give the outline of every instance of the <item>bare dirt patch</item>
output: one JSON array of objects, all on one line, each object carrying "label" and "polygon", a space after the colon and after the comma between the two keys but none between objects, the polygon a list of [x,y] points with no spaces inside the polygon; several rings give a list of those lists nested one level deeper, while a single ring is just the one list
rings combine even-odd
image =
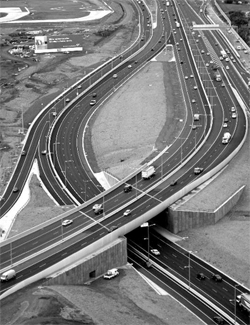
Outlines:
[{"label": "bare dirt patch", "polygon": [[1,325],[22,325],[27,324],[42,325],[49,324],[54,325],[58,324],[63,325],[75,324],[106,325],[128,325],[126,324],[141,325],[145,324],[152,325],[177,325],[181,324],[190,325],[200,325],[201,323],[194,315],[184,308],[180,308],[180,304],[173,299],[169,295],[160,296],[150,287],[146,283],[133,269],[124,268],[120,270],[120,276],[110,281],[100,278],[89,285],[77,286],[55,286],[40,288],[34,285],[16,293],[14,297],[9,297],[3,300],[1,308],[2,314]]}]

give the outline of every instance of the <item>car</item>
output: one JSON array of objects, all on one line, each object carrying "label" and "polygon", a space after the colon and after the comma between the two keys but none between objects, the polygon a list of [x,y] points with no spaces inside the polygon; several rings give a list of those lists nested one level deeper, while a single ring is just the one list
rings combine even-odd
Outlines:
[{"label": "car", "polygon": [[13,193],[17,193],[19,190],[19,188],[15,186],[13,189]]},{"label": "car", "polygon": [[54,117],[57,116],[57,112],[55,110],[52,114]]},{"label": "car", "polygon": [[83,87],[80,85],[78,85],[77,88],[80,89]]},{"label": "car", "polygon": [[218,46],[218,43],[215,43],[215,46]]},{"label": "car", "polygon": [[230,59],[233,60],[234,58],[235,57],[231,56]]},{"label": "car", "polygon": [[133,62],[136,64],[139,62],[137,60]]},{"label": "car", "polygon": [[194,174],[198,175],[199,174],[205,169],[199,167],[195,167],[194,170]]},{"label": "car", "polygon": [[155,249],[151,249],[150,252],[154,255],[159,256],[160,254],[159,250]]},{"label": "car", "polygon": [[201,53],[204,54],[206,52],[203,50],[201,50]]},{"label": "car", "polygon": [[172,33],[176,34],[178,32],[175,31]]},{"label": "car", "polygon": [[231,61],[234,63],[236,63],[236,60],[234,59]]},{"label": "car", "polygon": [[205,67],[209,67],[209,63],[204,64],[207,66]]},{"label": "car", "polygon": [[114,74],[113,77],[115,79],[119,76],[116,74]]},{"label": "car", "polygon": [[221,56],[220,55],[220,60],[223,61],[223,57]]},{"label": "car", "polygon": [[224,60],[227,62],[229,62],[229,58],[228,57]]},{"label": "car", "polygon": [[220,85],[223,87],[225,87],[225,84],[223,83]]},{"label": "car", "polygon": [[119,273],[118,269],[110,269],[112,270],[108,270],[104,275],[103,278],[106,279],[110,280],[111,279],[119,275]]},{"label": "car", "polygon": [[66,219],[66,221],[65,219],[62,223],[62,226],[67,226],[73,223],[73,220]]},{"label": "car", "polygon": [[68,98],[64,101],[69,102],[70,102],[70,98]]},{"label": "car", "polygon": [[161,43],[161,40],[159,40],[158,43]]},{"label": "car", "polygon": [[197,86],[195,84],[194,89],[197,90]]},{"label": "car", "polygon": [[90,102],[91,107],[92,106],[96,104],[96,100],[94,99],[93,98]]},{"label": "car", "polygon": [[197,39],[196,42],[197,43],[200,41]]},{"label": "car", "polygon": [[97,95],[98,94],[94,92],[93,94],[92,92],[92,96],[94,99]]},{"label": "car", "polygon": [[193,76],[191,73],[190,78],[194,78],[194,74]]},{"label": "car", "polygon": [[192,129],[194,130],[198,128],[197,127],[196,125],[192,125]]},{"label": "car", "polygon": [[224,122],[222,125],[223,128],[227,128],[228,124]]},{"label": "car", "polygon": [[222,282],[222,277],[218,274],[214,274],[213,273],[212,278],[215,282]]},{"label": "car", "polygon": [[93,207],[93,210],[95,214],[99,214],[103,212],[103,205],[101,204],[97,204],[99,203],[95,204]]},{"label": "car", "polygon": [[237,118],[237,114],[234,112],[233,114],[232,112],[232,117],[233,119]]},{"label": "car", "polygon": [[220,325],[227,325],[228,323],[220,316],[214,316],[213,318],[214,322]]},{"label": "car", "polygon": [[224,122],[226,123],[230,121],[229,120],[228,118],[224,118]]},{"label": "car", "polygon": [[214,63],[211,59],[210,64],[214,64]]},{"label": "car", "polygon": [[129,209],[128,209],[123,213],[123,217],[124,215],[125,217],[130,215],[131,214],[131,210]]},{"label": "car", "polygon": [[178,41],[176,44],[177,45],[179,45]]},{"label": "car", "polygon": [[179,48],[176,50],[181,51],[181,49]]},{"label": "car", "polygon": [[42,155],[46,155],[47,151],[46,150],[42,150],[44,151],[41,151]]},{"label": "car", "polygon": [[185,79],[188,79],[188,76],[185,76]]},{"label": "car", "polygon": [[151,51],[154,51],[154,48],[152,48]]},{"label": "car", "polygon": [[192,103],[195,103],[197,101],[194,99],[192,99]]},{"label": "car", "polygon": [[132,191],[132,185],[130,184],[125,184],[124,188],[124,192],[126,193]]},{"label": "car", "polygon": [[204,274],[202,273],[198,273],[197,275],[197,279],[201,280],[205,280],[206,278]]},{"label": "car", "polygon": [[21,153],[21,156],[25,156],[26,155],[26,151],[24,149]]},{"label": "car", "polygon": [[248,54],[248,51],[246,50],[243,51],[245,52],[243,53]]},{"label": "car", "polygon": [[236,48],[237,50],[241,50],[241,46],[239,44]]},{"label": "car", "polygon": [[230,52],[227,48],[226,48],[225,50],[228,55]]},{"label": "car", "polygon": [[208,57],[210,54],[209,52],[206,53]]},{"label": "car", "polygon": [[182,37],[181,39],[180,37],[180,41],[183,41]]},{"label": "car", "polygon": [[177,180],[173,180],[170,184],[170,186],[175,186],[177,184]]},{"label": "car", "polygon": [[118,226],[111,226],[108,231],[111,232],[112,232],[117,229],[118,229]]},{"label": "car", "polygon": [[231,112],[236,112],[236,111],[235,107],[231,107]]},{"label": "car", "polygon": [[229,68],[229,66],[226,66],[227,71]]},{"label": "car", "polygon": [[142,36],[141,41],[144,41],[144,38]]}]

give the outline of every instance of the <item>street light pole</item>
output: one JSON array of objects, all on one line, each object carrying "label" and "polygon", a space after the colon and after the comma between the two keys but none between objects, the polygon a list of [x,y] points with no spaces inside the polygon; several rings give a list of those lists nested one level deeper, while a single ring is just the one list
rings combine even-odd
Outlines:
[{"label": "street light pole", "polygon": [[53,145],[53,164],[55,168],[55,161],[56,149],[56,145],[61,143],[59,142],[54,142]]},{"label": "street light pole", "polygon": [[237,286],[241,285],[239,284],[235,284],[234,289],[234,324],[237,324],[237,314],[236,316],[237,312],[236,305],[237,294],[236,290],[237,292]]}]

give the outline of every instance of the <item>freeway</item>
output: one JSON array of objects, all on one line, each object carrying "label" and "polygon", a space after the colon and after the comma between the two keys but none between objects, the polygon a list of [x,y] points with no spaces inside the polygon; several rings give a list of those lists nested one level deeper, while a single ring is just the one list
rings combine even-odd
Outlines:
[{"label": "freeway", "polygon": [[[184,129],[187,134],[187,139],[184,146],[176,150],[175,146],[171,147],[168,153],[166,161],[161,158],[155,163],[157,170],[157,174],[155,178],[147,182],[141,179],[141,175],[137,175],[130,180],[135,189],[133,193],[125,194],[123,191],[123,184],[113,191],[105,195],[96,202],[104,204],[105,215],[111,214],[118,209],[122,210],[109,217],[110,222],[122,219],[122,225],[128,221],[121,218],[123,210],[129,206],[132,211],[133,218],[148,210],[150,206],[154,206],[163,200],[180,190],[183,186],[188,184],[200,176],[194,175],[193,168],[197,165],[204,168],[204,172],[208,172],[217,164],[225,159],[230,152],[235,149],[242,138],[245,131],[234,119],[230,120],[229,127],[232,134],[237,134],[230,143],[230,146],[225,146],[221,143],[223,115],[223,111],[218,101],[218,105],[214,113],[214,121],[209,140],[186,165],[178,171],[174,177],[178,181],[175,187],[169,186],[172,179],[168,180],[149,192],[145,197],[138,199],[136,203],[129,204],[130,200],[138,193],[144,192],[158,182],[163,176],[171,171],[194,150],[197,145],[198,137],[192,135],[192,128],[188,130]],[[61,219],[53,224],[46,227],[24,237],[17,239],[14,243],[2,244],[1,268],[5,267],[12,261],[16,262],[21,260],[32,252],[38,251],[50,243],[54,243],[62,238],[63,231],[61,225]],[[78,218],[80,223],[84,224],[90,219],[97,218],[93,213],[91,205],[85,204],[79,212],[74,212],[72,219]],[[244,120],[244,114],[239,109],[238,116],[238,120]],[[77,230],[79,226],[78,222],[74,222],[70,228]],[[175,37],[185,37],[179,31]],[[197,71],[190,68],[189,75]],[[184,65],[190,66],[192,61],[190,56],[190,65],[187,61]],[[193,77],[186,83],[192,83]],[[164,166],[160,166],[163,162]],[[197,78],[196,82],[200,81]],[[86,245],[90,244],[87,241]],[[218,131],[220,132],[218,137]]]},{"label": "freeway", "polygon": [[[157,232],[157,228],[151,227],[150,234],[150,245],[149,249],[157,248],[160,252],[160,256],[155,256],[149,252],[149,258],[158,265],[172,274],[177,277],[188,286],[200,294],[218,307],[233,319],[235,319],[235,306],[234,302],[235,290],[237,290],[236,296],[241,292],[245,292],[245,288],[242,286],[237,286],[237,289],[235,288],[236,282],[210,265],[196,257],[195,255],[184,250],[180,247],[169,241]],[[148,257],[148,242],[143,238],[148,235],[144,228],[139,228],[127,235],[128,241],[128,255],[130,258],[130,252],[140,252],[143,257],[144,265]],[[248,324],[249,319],[249,315],[241,311],[237,305],[236,312],[237,319],[238,324]],[[215,282],[212,277],[214,273],[221,275],[222,279],[222,282]],[[205,279],[201,280],[197,278],[197,274],[204,273]]]}]

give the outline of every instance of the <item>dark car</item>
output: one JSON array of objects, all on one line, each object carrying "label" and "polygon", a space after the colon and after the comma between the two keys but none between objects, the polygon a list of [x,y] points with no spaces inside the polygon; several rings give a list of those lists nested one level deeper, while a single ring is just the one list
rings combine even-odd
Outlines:
[{"label": "dark car", "polygon": [[128,184],[125,184],[124,188],[124,192],[126,193],[132,191],[132,185]]},{"label": "dark car", "polygon": [[197,279],[201,280],[205,280],[206,278],[204,274],[202,273],[198,273],[197,275]]},{"label": "dark car", "polygon": [[94,92],[93,94],[92,92],[92,96],[94,99],[97,95],[98,94]]},{"label": "dark car", "polygon": [[228,321],[227,323],[222,317],[218,316],[214,316],[213,318],[214,322],[220,325],[228,325]]},{"label": "dark car", "polygon": [[218,274],[213,274],[212,279],[216,282],[222,282],[222,277]]}]

